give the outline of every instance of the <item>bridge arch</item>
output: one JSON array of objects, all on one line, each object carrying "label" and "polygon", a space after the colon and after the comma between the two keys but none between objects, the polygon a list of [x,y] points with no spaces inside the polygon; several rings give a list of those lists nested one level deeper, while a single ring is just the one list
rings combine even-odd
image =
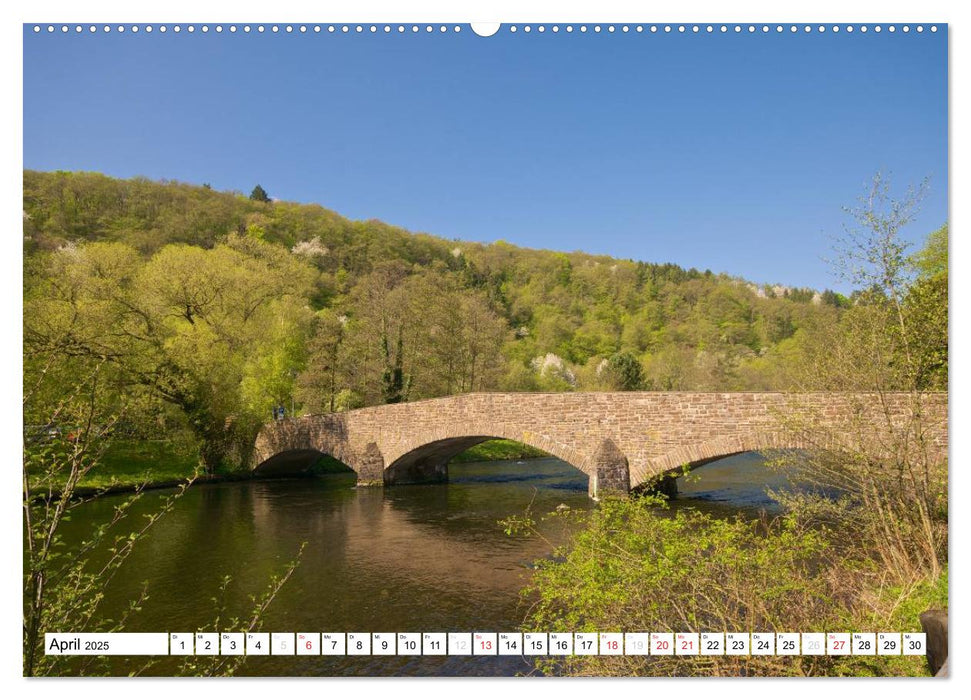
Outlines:
[{"label": "bridge arch", "polygon": [[445,482],[448,478],[448,465],[452,459],[468,449],[482,443],[498,439],[512,440],[543,451],[565,462],[589,478],[590,474],[587,467],[588,460],[575,451],[547,440],[537,439],[524,439],[523,433],[507,433],[503,435],[486,434],[474,435],[454,435],[450,437],[439,437],[423,443],[400,454],[385,467],[383,480],[385,485],[430,483]]},{"label": "bridge arch", "polygon": [[424,431],[403,436],[396,441],[397,449],[385,455],[386,463],[383,478],[384,485],[443,482],[447,480],[447,465],[451,459],[472,446],[494,439],[507,439],[541,450],[567,463],[588,477],[588,493],[595,501],[608,492],[627,493],[630,487],[629,464],[626,457],[610,439],[592,443],[593,450],[583,443],[568,444],[546,434],[524,429],[520,422],[476,421],[448,421],[439,423]]},{"label": "bridge arch", "polygon": [[261,476],[270,478],[306,475],[312,472],[315,465],[323,458],[329,457],[333,460],[340,463],[348,472],[357,472],[342,459],[327,451],[314,448],[295,448],[278,452],[262,462],[253,471]]},{"label": "bridge arch", "polygon": [[254,470],[259,475],[268,477],[279,476],[289,476],[309,472],[311,468],[325,453],[311,448],[295,448],[281,451],[276,453],[256,466]]},{"label": "bridge arch", "polygon": [[772,450],[799,450],[824,449],[824,445],[809,441],[793,433],[762,431],[727,437],[720,437],[701,442],[681,446],[647,462],[644,468],[631,475],[631,488],[640,489],[650,485],[657,485],[659,490],[670,495],[677,494],[676,478],[683,474],[684,470],[692,471],[713,462],[747,452],[764,452]]},{"label": "bridge arch", "polygon": [[385,455],[388,469],[393,467],[398,469],[417,460],[425,460],[447,456],[446,462],[470,447],[495,439],[505,439],[521,443],[540,450],[560,459],[588,475],[588,456],[574,446],[562,443],[546,435],[535,433],[514,425],[471,422],[453,422],[449,421],[417,434],[411,434],[398,441],[394,450]]}]

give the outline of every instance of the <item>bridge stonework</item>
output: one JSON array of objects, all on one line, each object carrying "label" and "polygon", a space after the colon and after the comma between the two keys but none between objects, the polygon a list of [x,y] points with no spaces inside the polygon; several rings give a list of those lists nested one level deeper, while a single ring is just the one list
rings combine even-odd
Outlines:
[{"label": "bridge stonework", "polygon": [[818,393],[580,392],[576,393],[476,393],[283,420],[265,425],[257,437],[251,467],[267,475],[295,473],[309,468],[322,452],[341,460],[357,473],[359,484],[384,485],[445,481],[449,460],[469,447],[492,438],[512,439],[536,447],[566,461],[590,477],[590,495],[596,497],[670,480],[684,466],[692,467],[740,452],[777,449],[869,450],[871,454],[899,452],[899,445],[922,450],[936,460],[947,459],[947,394],[865,393]]}]

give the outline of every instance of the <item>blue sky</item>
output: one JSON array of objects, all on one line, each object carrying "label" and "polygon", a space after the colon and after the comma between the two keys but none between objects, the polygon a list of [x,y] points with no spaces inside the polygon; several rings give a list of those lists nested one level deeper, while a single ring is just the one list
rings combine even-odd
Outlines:
[{"label": "blue sky", "polygon": [[508,33],[478,38],[466,27],[457,34],[327,34],[158,33],[24,34],[24,166],[36,170],[93,170],[120,177],[144,175],[249,192],[257,182],[279,199],[319,203],[351,218],[372,218],[448,238],[482,241],[505,240],[523,246],[586,251],[723,272],[757,281],[847,290],[833,278],[825,261],[846,217],[840,207],[852,205],[876,170],[891,174],[898,191],[929,176],[931,189],[908,235],[917,242],[947,220],[947,27],[935,33],[774,33]]}]

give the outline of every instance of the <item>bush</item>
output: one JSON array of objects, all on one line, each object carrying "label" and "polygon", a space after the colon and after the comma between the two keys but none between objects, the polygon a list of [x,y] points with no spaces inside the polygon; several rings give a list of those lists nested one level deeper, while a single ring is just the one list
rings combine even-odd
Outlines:
[{"label": "bush", "polygon": [[[637,499],[609,499],[588,515],[565,511],[548,517],[586,519],[571,543],[551,559],[538,562],[534,577],[523,595],[530,605],[523,631],[721,632],[893,631],[888,611],[900,607],[900,601],[876,600],[862,594],[873,589],[873,566],[843,557],[834,545],[835,534],[825,528],[803,528],[795,518],[781,517],[772,520],[718,519],[690,509],[668,510],[660,496]],[[925,671],[920,657],[853,659],[807,656],[575,656],[545,657],[537,662],[538,671],[559,675],[654,676],[691,675],[920,675]],[[535,530],[530,516],[505,521],[509,533]],[[916,617],[904,631],[920,629]]]}]

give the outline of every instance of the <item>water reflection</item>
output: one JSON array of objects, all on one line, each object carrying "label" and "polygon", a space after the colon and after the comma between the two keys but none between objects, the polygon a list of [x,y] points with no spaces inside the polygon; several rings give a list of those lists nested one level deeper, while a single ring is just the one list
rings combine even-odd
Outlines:
[{"label": "water reflection", "polygon": [[792,488],[790,478],[783,470],[767,467],[765,458],[758,453],[748,452],[717,460],[696,469],[678,480],[679,503],[722,515],[727,509],[733,512],[754,512],[762,510],[772,513],[780,511],[780,505],[768,495],[767,491],[780,491]]},{"label": "water reflection", "polygon": [[[551,544],[562,542],[571,534],[559,522],[545,526],[548,541],[506,537],[498,521],[529,509],[542,515],[563,504],[580,510],[595,507],[587,495],[587,477],[564,462],[552,458],[528,461],[451,465],[449,484],[355,489],[353,475],[331,475],[318,478],[204,485],[190,489],[137,547],[125,566],[106,588],[105,613],[114,617],[146,586],[150,600],[128,622],[130,631],[213,631],[217,609],[224,606],[223,621],[232,616],[247,617],[253,606],[250,596],[259,594],[306,542],[301,563],[264,618],[265,631],[507,631],[517,629],[526,612],[518,594],[528,580],[531,562],[550,554]],[[508,675],[529,670],[521,658],[310,657],[290,658],[250,658],[241,671],[246,674],[323,675]],[[784,485],[779,476],[766,470],[758,456],[750,453],[707,465],[682,484],[675,507],[696,507],[718,512],[775,507],[764,493],[763,484]],[[75,542],[109,516],[118,499],[112,496],[76,508],[69,540]],[[158,508],[166,493],[147,493],[135,506],[131,524]],[[166,659],[154,669],[157,674],[173,673],[176,661]],[[221,600],[219,589],[226,576],[231,579]],[[127,672],[120,660],[116,670]]]}]

